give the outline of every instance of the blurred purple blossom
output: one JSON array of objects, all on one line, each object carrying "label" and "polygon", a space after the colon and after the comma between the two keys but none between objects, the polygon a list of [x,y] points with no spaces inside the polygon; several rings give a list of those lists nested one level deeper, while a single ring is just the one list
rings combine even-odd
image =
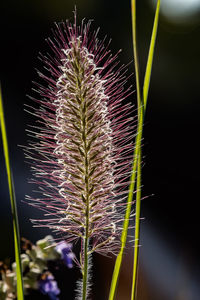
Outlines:
[{"label": "blurred purple blossom", "polygon": [[39,281],[39,289],[42,294],[48,295],[51,300],[58,300],[60,299],[56,296],[60,294],[60,290],[57,285],[57,282],[56,282],[54,277],[53,276],[50,272],[44,272],[46,273],[42,274],[41,279]]},{"label": "blurred purple blossom", "polygon": [[61,258],[62,258],[65,264],[68,268],[72,268],[73,266],[73,261],[75,256],[73,252],[72,251],[72,244],[68,243],[64,241],[60,242],[56,247],[56,250],[61,254]]}]

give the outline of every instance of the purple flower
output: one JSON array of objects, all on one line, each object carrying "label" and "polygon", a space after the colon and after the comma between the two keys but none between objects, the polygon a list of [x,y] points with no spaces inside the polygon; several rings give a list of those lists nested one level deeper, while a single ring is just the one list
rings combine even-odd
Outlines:
[{"label": "purple flower", "polygon": [[57,283],[54,279],[53,275],[49,272],[45,272],[45,273],[41,275],[41,279],[39,281],[39,289],[42,294],[48,295],[51,300],[58,300],[60,299],[56,296],[59,294],[60,294],[60,290],[57,285]]},{"label": "purple flower", "polygon": [[72,251],[72,244],[68,243],[67,243],[64,241],[63,241],[56,246],[56,250],[61,254],[61,258],[64,260],[65,264],[68,268],[72,268],[73,266],[73,260],[75,257],[74,253]]}]

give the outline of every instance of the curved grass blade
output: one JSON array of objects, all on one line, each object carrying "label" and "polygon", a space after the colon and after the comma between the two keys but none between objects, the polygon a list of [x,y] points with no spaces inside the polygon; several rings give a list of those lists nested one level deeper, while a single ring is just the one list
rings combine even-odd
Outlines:
[{"label": "curved grass blade", "polygon": [[133,13],[132,14],[132,21],[133,41],[134,63],[135,67],[136,81],[137,96],[138,112],[138,124],[136,140],[135,148],[133,157],[134,157],[133,161],[131,179],[131,183],[130,183],[128,196],[125,216],[123,225],[123,229],[121,237],[121,248],[116,260],[110,289],[109,300],[113,300],[115,296],[117,284],[123,256],[124,249],[126,244],[127,235],[132,204],[133,198],[133,193],[135,189],[136,177],[136,173],[138,165],[138,156],[140,156],[141,140],[142,136],[143,118],[143,109],[141,103],[141,98],[139,78],[139,67],[137,51],[136,38],[136,15],[135,11],[136,9],[136,5],[135,1],[131,1],[131,5]]},{"label": "curved grass blade", "polygon": [[121,246],[120,251],[116,259],[112,279],[111,285],[110,289],[109,300],[113,300],[115,296],[118,279],[122,261],[124,250],[126,243],[130,215],[131,213],[131,209],[133,197],[133,193],[135,189],[136,176],[137,166],[137,159],[139,155],[140,145],[141,147],[142,130],[139,131],[139,127],[142,127],[143,122],[141,117],[140,125],[138,127],[136,140],[136,144],[134,152],[134,159],[132,167],[132,173],[130,181],[131,181],[130,185],[129,190],[126,209],[124,221],[123,225],[123,229],[121,237]]},{"label": "curved grass blade", "polygon": [[[136,200],[136,204],[135,227],[135,238],[134,255],[133,270],[132,291],[131,296],[131,300],[136,300],[136,286],[137,282],[138,264],[139,247],[140,229],[140,219],[141,197],[141,163],[142,151],[140,147],[139,155],[137,165],[137,181]],[[147,63],[144,80],[143,89],[143,96],[142,101],[143,107],[140,118],[143,119],[146,109],[150,80],[151,75],[153,58],[156,38],[157,32],[159,15],[160,5],[160,0],[157,0],[157,4],[152,33],[148,56]],[[133,43],[135,39],[135,45],[136,43],[136,24],[135,19],[136,9],[132,9],[133,19],[133,36],[134,34]],[[134,57],[137,61],[137,52],[134,52]],[[132,8],[133,8],[135,4],[135,0],[132,0],[133,5]],[[142,104],[141,103],[140,99],[138,99],[138,103]],[[138,75],[136,71],[136,78]],[[143,123],[141,129],[142,131]]]},{"label": "curved grass blade", "polygon": [[126,242],[130,215],[131,211],[131,207],[133,198],[133,193],[135,189],[136,171],[138,172],[137,179],[136,209],[135,224],[135,237],[134,260],[133,273],[132,294],[135,298],[135,291],[137,276],[138,254],[139,236],[140,216],[141,196],[141,192],[140,188],[141,184],[141,144],[143,124],[143,120],[146,107],[150,78],[152,65],[154,49],[156,37],[158,23],[158,19],[160,4],[160,0],[158,0],[151,41],[145,76],[143,92],[144,94],[142,100],[141,99],[139,77],[139,66],[137,53],[136,34],[136,0],[131,0],[132,14],[132,21],[133,41],[134,59],[135,63],[136,81],[137,94],[138,112],[138,125],[136,141],[132,169],[131,182],[129,187],[129,191],[125,216],[123,225],[123,229],[121,237],[121,248],[116,260],[110,289],[109,300],[113,300],[115,296],[118,279],[121,266],[124,249]]},{"label": "curved grass blade", "polygon": [[15,256],[16,264],[17,286],[17,298],[18,300],[22,300],[24,299],[23,292],[23,287],[22,272],[20,256],[20,241],[19,226],[18,221],[17,208],[15,196],[14,186],[10,163],[9,155],[7,138],[3,107],[2,95],[1,90],[1,86],[0,88],[0,118],[1,130],[3,146],[4,152],[5,162],[7,173],[8,184],[10,197],[12,216],[13,224],[14,238]]},{"label": "curved grass blade", "polygon": [[154,20],[153,28],[152,32],[151,39],[148,56],[146,68],[144,80],[143,89],[143,96],[144,110],[146,110],[146,106],[147,102],[149,88],[150,82],[151,73],[152,69],[152,65],[154,53],[155,44],[157,33],[158,23],[159,19],[160,3],[162,1],[158,0],[157,3],[155,15]]}]

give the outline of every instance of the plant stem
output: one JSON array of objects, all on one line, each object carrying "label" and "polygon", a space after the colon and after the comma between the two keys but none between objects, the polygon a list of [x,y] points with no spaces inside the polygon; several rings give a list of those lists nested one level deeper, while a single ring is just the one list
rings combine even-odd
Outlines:
[{"label": "plant stem", "polygon": [[136,285],[137,281],[138,269],[139,246],[140,230],[140,219],[141,199],[141,163],[142,151],[140,147],[139,156],[138,154],[137,173],[137,183],[136,188],[137,192],[136,195],[136,213],[135,226],[135,230],[134,241],[135,239],[134,252],[133,271],[132,289],[131,296],[131,300],[136,299],[136,291],[137,287]]},{"label": "plant stem", "polygon": [[83,98],[81,88],[80,86],[81,105],[81,109],[82,129],[82,136],[84,152],[85,158],[84,157],[85,173],[85,185],[86,201],[85,206],[86,204],[85,211],[85,226],[84,247],[84,252],[83,257],[84,261],[83,274],[82,298],[82,300],[87,300],[88,280],[88,263],[89,235],[89,219],[90,215],[89,206],[89,169],[88,171],[89,165],[88,153],[87,144],[87,127],[88,127],[86,114],[87,116],[87,107],[86,107],[84,112],[84,109],[85,103],[83,102],[87,101]]},{"label": "plant stem", "polygon": [[137,94],[138,117],[138,130],[141,136],[139,142],[138,148],[137,167],[137,173],[136,196],[136,204],[135,223],[134,241],[135,239],[134,249],[133,273],[132,285],[131,300],[135,299],[136,295],[136,288],[138,268],[139,243],[140,231],[140,219],[141,197],[141,155],[142,157],[141,143],[143,127],[144,110],[143,103],[141,97],[140,85],[139,78],[139,64],[137,50],[136,27],[136,0],[132,0],[131,5],[132,3],[132,27],[133,45],[133,49],[135,65],[136,82]]},{"label": "plant stem", "polygon": [[84,243],[84,260],[83,277],[83,284],[82,295],[82,299],[85,300],[87,299],[87,292],[88,276],[88,252],[89,240],[87,236],[86,237]]},{"label": "plant stem", "polygon": [[130,182],[128,197],[126,211],[123,225],[123,229],[121,239],[121,248],[116,260],[115,266],[112,279],[109,297],[109,300],[113,300],[115,296],[116,288],[120,270],[123,256],[124,248],[126,244],[127,234],[128,229],[132,203],[133,197],[133,193],[135,188],[136,174],[138,163],[138,156],[141,156],[140,152],[142,133],[143,119],[141,115],[142,111],[141,102],[140,90],[139,77],[139,68],[137,52],[136,41],[136,5],[135,0],[131,0],[132,14],[132,22],[133,40],[134,60],[136,79],[137,94],[138,112],[138,124],[136,140],[136,144],[134,152],[131,179],[131,184]]},{"label": "plant stem", "polygon": [[17,211],[17,207],[15,195],[14,185],[11,168],[10,163],[8,145],[6,130],[5,122],[4,118],[3,103],[1,93],[1,86],[0,89],[0,119],[2,138],[4,153],[6,167],[8,184],[9,188],[10,199],[12,216],[13,225],[14,239],[15,257],[16,263],[17,287],[17,298],[18,300],[22,300],[24,299],[23,288],[23,280],[21,263],[20,252],[20,235],[18,217]]},{"label": "plant stem", "polygon": [[142,132],[142,126],[143,122],[141,118],[138,126],[135,146],[133,163],[132,168],[132,172],[131,176],[128,196],[126,210],[125,216],[124,218],[123,229],[121,237],[121,248],[116,260],[114,269],[112,279],[109,296],[109,300],[113,300],[115,296],[118,279],[122,261],[124,250],[126,243],[130,215],[131,211],[133,196],[133,192],[135,188],[136,177],[137,165],[137,161],[141,144]]},{"label": "plant stem", "polygon": [[[154,22],[151,39],[145,74],[143,87],[143,91],[142,100],[140,97],[140,92],[139,75],[136,42],[136,0],[132,0],[132,15],[133,37],[133,43],[135,64],[136,76],[137,94],[138,110],[138,114],[139,130],[141,130],[141,134],[140,145],[141,143],[142,136],[144,113],[145,115],[147,101],[151,75],[153,58],[154,53],[155,43],[157,33],[158,21],[160,5],[160,0],[157,1],[156,11],[155,15]],[[139,246],[140,230],[140,220],[141,198],[141,165],[142,155],[141,144],[140,147],[138,155],[137,168],[137,179],[136,200],[136,204],[135,227],[135,234],[134,232],[135,239],[134,252],[133,273],[131,298],[131,300],[136,300],[137,281],[138,269]]]},{"label": "plant stem", "polygon": [[[83,274],[83,286],[82,295],[82,299],[85,300],[87,299],[88,278],[88,258],[89,240],[89,205],[88,186],[88,175],[85,176],[86,190],[87,195],[86,200],[86,212],[85,216],[86,220],[85,230],[84,245],[84,253],[83,257],[84,261]],[[86,174],[88,174],[88,167],[87,167],[86,168]],[[86,161],[87,159],[87,154],[85,159]],[[86,167],[87,165],[86,163]],[[86,145],[86,142],[85,143]]]},{"label": "plant stem", "polygon": [[137,241],[135,245],[134,261],[133,282],[133,286],[135,286],[137,278],[138,253],[139,235],[140,205],[141,191],[140,193],[141,179],[141,143],[143,126],[143,122],[144,116],[146,109],[147,100],[151,74],[153,57],[158,24],[158,20],[160,5],[160,0],[157,1],[157,4],[152,33],[147,63],[144,81],[143,90],[143,107],[140,94],[139,73],[139,65],[137,52],[136,33],[136,0],[131,0],[132,14],[132,23],[133,41],[134,61],[136,77],[137,96],[138,108],[138,124],[137,133],[134,152],[132,170],[128,196],[126,210],[121,238],[121,248],[116,260],[110,289],[109,300],[113,300],[115,296],[117,284],[121,267],[122,260],[124,249],[126,244],[127,234],[128,229],[134,190],[135,189],[136,173],[137,169],[138,171],[139,178],[137,178],[137,190],[138,192],[136,196],[136,209],[135,226],[136,224],[135,233],[135,237]]},{"label": "plant stem", "polygon": [[156,9],[154,20],[153,28],[151,38],[150,45],[149,49],[147,62],[144,79],[143,90],[143,95],[144,111],[145,113],[147,101],[149,88],[150,84],[150,80],[151,76],[153,59],[154,55],[155,45],[157,33],[158,23],[159,19],[160,3],[162,1],[158,0],[157,0],[157,4]]}]

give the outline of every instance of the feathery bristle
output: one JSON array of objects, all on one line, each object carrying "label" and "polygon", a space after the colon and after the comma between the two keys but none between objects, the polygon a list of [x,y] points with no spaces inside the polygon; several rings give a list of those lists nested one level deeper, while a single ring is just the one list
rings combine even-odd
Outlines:
[{"label": "feathery bristle", "polygon": [[117,54],[112,56],[104,42],[97,39],[97,32],[90,34],[90,22],[77,27],[76,20],[74,25],[64,22],[58,25],[54,33],[54,40],[48,39],[48,43],[53,51],[53,58],[49,55],[41,57],[49,74],[38,73],[41,78],[48,82],[48,87],[36,84],[41,98],[34,100],[40,104],[40,108],[34,109],[33,113],[39,117],[41,127],[33,129],[30,133],[36,138],[37,142],[31,142],[25,151],[27,157],[32,160],[32,168],[35,178],[32,182],[40,186],[41,198],[34,198],[27,196],[28,203],[45,211],[45,219],[32,221],[39,226],[45,226],[63,234],[67,241],[71,242],[80,239],[84,239],[86,230],[90,244],[90,253],[95,251],[104,254],[115,253],[118,248],[121,229],[122,216],[121,211],[118,207],[122,206],[123,196],[127,194],[128,179],[130,174],[133,148],[133,132],[134,122],[132,106],[129,102],[123,105],[123,100],[132,93],[130,88],[124,89],[127,80],[125,66],[118,67]]}]

